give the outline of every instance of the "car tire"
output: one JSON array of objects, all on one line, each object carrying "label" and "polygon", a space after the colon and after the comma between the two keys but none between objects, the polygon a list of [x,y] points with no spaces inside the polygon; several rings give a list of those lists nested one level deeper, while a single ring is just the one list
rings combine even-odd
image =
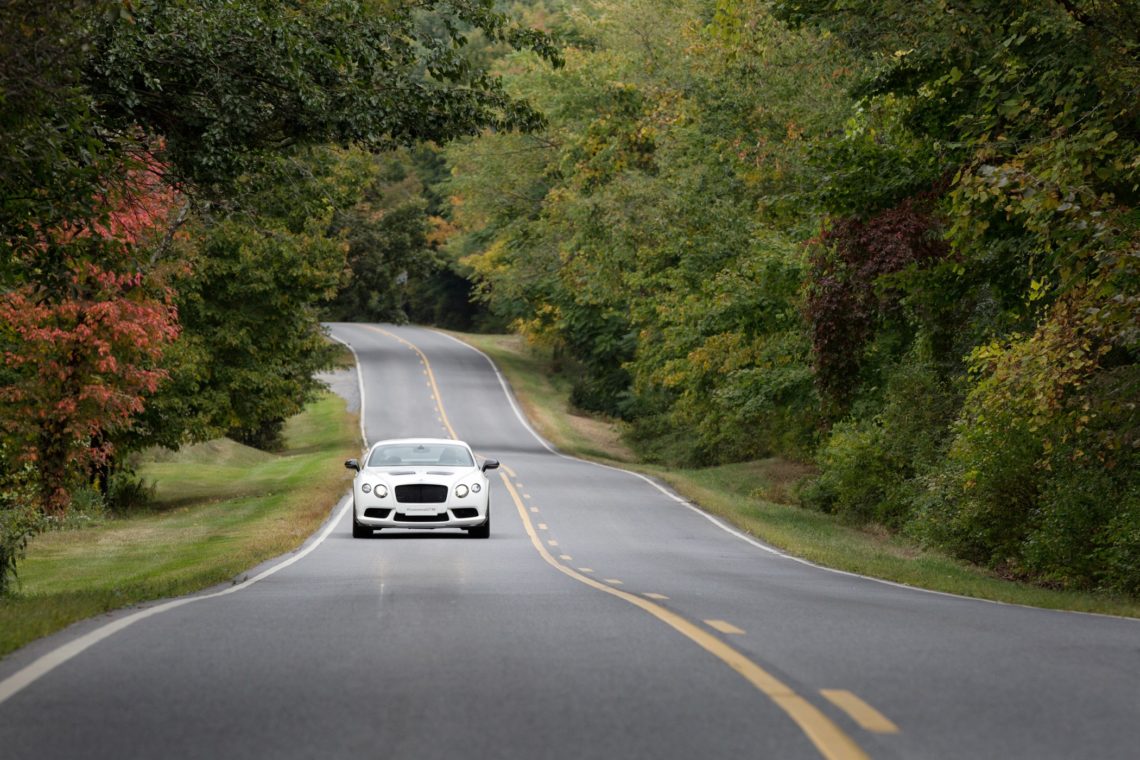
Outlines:
[{"label": "car tire", "polygon": [[491,517],[490,507],[488,503],[487,516],[483,524],[469,529],[467,530],[471,538],[489,538],[490,534]]},{"label": "car tire", "polygon": [[353,538],[366,538],[371,537],[373,533],[373,529],[362,525],[357,522],[353,514],[352,527],[352,534]]}]

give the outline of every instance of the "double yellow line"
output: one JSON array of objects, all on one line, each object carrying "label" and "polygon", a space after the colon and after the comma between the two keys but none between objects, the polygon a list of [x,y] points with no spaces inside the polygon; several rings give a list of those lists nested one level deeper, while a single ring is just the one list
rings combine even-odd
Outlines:
[{"label": "double yellow line", "polygon": [[[648,599],[607,585],[578,572],[554,558],[542,544],[520,496],[506,473],[500,470],[500,476],[515,505],[526,532],[534,548],[545,562],[560,572],[587,586],[620,599],[646,612],[672,628],[726,664],[766,696],[795,722],[822,755],[829,760],[869,760],[869,756],[837,725],[820,710],[786,684],[725,642],[676,613]],[[446,416],[443,402],[428,359],[420,349],[410,342],[388,331],[373,327],[377,331],[394,339],[416,352],[423,363],[441,419],[452,438],[459,439]]]},{"label": "double yellow line", "polygon": [[440,417],[442,423],[452,439],[458,440],[459,438],[447,417],[440,393],[428,358],[418,346],[391,332],[378,327],[368,325],[371,329],[395,340],[417,353],[424,367]]}]

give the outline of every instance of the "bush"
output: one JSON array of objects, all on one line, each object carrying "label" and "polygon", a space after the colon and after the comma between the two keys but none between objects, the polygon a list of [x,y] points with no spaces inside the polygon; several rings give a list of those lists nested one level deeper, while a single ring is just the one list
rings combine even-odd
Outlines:
[{"label": "bush", "polygon": [[851,417],[835,426],[819,451],[817,459],[822,475],[802,490],[804,504],[826,512],[842,515],[854,523],[877,523],[896,530],[902,528],[915,513],[918,496],[924,488],[922,477],[943,458],[949,435],[949,425],[959,405],[958,397],[940,377],[921,349],[915,348],[889,374],[881,402],[871,399],[855,405]]},{"label": "bush", "polygon": [[[0,471],[0,597],[11,593],[17,579],[17,563],[23,556],[30,538],[44,529],[44,519],[35,505],[34,477],[31,465],[11,473]],[[0,465],[7,464],[0,459]]]},{"label": "bush", "polygon": [[133,472],[127,471],[119,471],[111,476],[108,486],[107,505],[113,512],[121,514],[145,508],[154,500],[156,493],[156,484],[147,482]]},{"label": "bush", "polygon": [[1037,513],[1041,474],[1038,463],[1042,452],[1041,441],[1019,417],[1009,415],[996,419],[960,421],[946,460],[924,479],[927,492],[917,499],[918,509],[908,529],[931,543],[938,545],[965,559],[980,564],[1017,570],[1021,567],[1021,547],[1032,528],[1032,520]]},{"label": "bush", "polygon": [[[1129,586],[1128,554],[1129,528],[1136,524],[1138,490],[1134,487],[1131,494],[1122,493],[1122,485],[1114,474],[1097,463],[1066,457],[1050,470],[1040,498],[1037,519],[1024,544],[1024,559],[1027,568],[1043,579],[1067,586]],[[1140,575],[1130,579],[1133,588],[1140,587]],[[1121,499],[1132,500],[1131,509]]]},{"label": "bush", "polygon": [[85,527],[103,520],[107,517],[107,502],[102,493],[94,485],[74,489],[71,495],[71,501],[66,512],[58,515],[53,515],[48,518],[48,524],[54,529],[73,529]]}]

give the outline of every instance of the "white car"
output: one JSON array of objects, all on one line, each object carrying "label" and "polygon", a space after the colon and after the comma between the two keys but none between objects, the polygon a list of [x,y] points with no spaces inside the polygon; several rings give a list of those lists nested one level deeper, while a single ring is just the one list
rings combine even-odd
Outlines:
[{"label": "white car", "polygon": [[357,471],[353,486],[353,537],[367,537],[377,530],[394,527],[419,529],[464,528],[472,537],[487,538],[490,534],[489,482],[484,472],[500,467],[498,460],[486,459],[480,467],[472,450],[466,443],[449,439],[413,438],[380,441],[371,447],[362,462],[352,459],[345,461],[345,467]]}]

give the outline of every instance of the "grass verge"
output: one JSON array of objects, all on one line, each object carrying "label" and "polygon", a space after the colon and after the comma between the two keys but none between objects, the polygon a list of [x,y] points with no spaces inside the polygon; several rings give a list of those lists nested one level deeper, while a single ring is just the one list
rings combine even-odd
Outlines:
[{"label": "grass verge", "polygon": [[0,656],[79,620],[139,602],[194,592],[229,580],[261,562],[297,548],[322,523],[348,486],[342,459],[359,454],[359,434],[355,418],[345,413],[344,400],[328,393],[286,424],[284,451],[269,454],[223,439],[156,456],[141,465],[140,474],[157,485],[156,498],[145,512],[107,520],[91,528],[51,532],[34,538],[20,569],[18,593],[0,600]]},{"label": "grass verge", "polygon": [[569,409],[569,384],[553,372],[549,358],[529,349],[518,336],[452,334],[490,355],[503,372],[532,424],[562,452],[644,473],[669,484],[673,489],[708,512],[722,518],[748,534],[796,556],[832,568],[852,572],[921,588],[1016,604],[1140,618],[1140,600],[1100,593],[1055,590],[1005,580],[985,570],[889,534],[850,527],[832,516],[783,503],[794,482],[809,472],[804,466],[777,459],[698,469],[671,469],[638,463],[633,452],[621,443],[619,427],[609,421],[581,416]]}]

